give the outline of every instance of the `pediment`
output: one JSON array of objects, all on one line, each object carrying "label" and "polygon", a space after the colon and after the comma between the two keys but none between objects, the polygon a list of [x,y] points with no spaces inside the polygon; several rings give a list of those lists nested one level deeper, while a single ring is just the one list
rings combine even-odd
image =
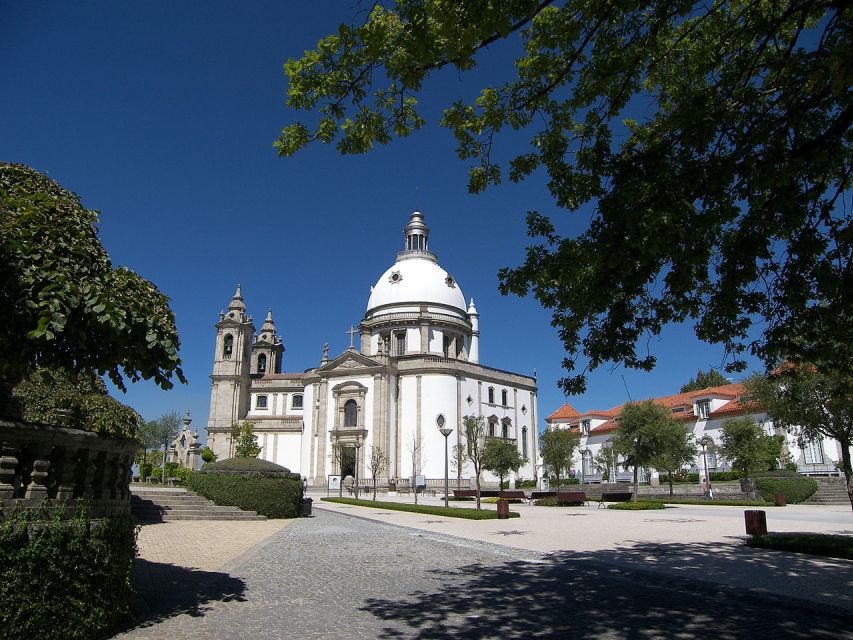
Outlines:
[{"label": "pediment", "polygon": [[319,368],[317,373],[328,373],[334,371],[350,371],[364,369],[371,369],[384,366],[383,363],[355,351],[346,351],[338,357]]}]

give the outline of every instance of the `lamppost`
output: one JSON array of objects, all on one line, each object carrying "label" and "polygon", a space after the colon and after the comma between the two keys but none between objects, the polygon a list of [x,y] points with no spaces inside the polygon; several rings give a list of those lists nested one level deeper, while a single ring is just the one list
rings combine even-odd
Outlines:
[{"label": "lamppost", "polygon": [[446,421],[444,415],[439,413],[435,421],[440,432],[445,438],[445,462],[444,485],[444,498],[445,508],[448,508],[448,436],[452,433],[453,429],[451,427],[445,426]]},{"label": "lamppost", "polygon": [[359,496],[358,489],[359,489],[358,484],[359,457],[359,451],[363,443],[362,442],[360,436],[356,436],[354,445],[355,449],[355,498],[357,501]]},{"label": "lamppost", "polygon": [[709,482],[708,466],[707,459],[707,447],[711,445],[713,441],[711,437],[707,435],[705,435],[698,441],[702,448],[704,465],[705,477],[706,482]]}]

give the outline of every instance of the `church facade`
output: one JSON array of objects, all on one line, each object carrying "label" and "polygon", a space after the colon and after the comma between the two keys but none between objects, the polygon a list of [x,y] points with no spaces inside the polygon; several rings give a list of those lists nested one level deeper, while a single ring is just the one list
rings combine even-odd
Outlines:
[{"label": "church facade", "polygon": [[[444,478],[445,441],[437,422],[453,428],[448,448],[463,444],[462,417],[484,417],[488,436],[512,441],[527,461],[516,476],[528,479],[535,478],[537,451],[537,387],[535,377],[480,364],[479,316],[472,298],[467,305],[459,284],[439,264],[429,248],[429,230],[420,212],[413,212],[405,228],[403,249],[371,290],[364,317],[358,327],[351,330],[351,348],[331,359],[325,346],[320,364],[301,373],[282,372],[283,345],[270,311],[257,335],[239,288],[217,324],[207,444],[221,460],[234,454],[229,432],[232,423],[247,420],[254,422],[263,458],[282,465],[308,478],[310,486],[324,486],[330,476],[354,475],[358,465],[358,478],[370,477],[371,452],[378,451],[387,461],[379,481],[425,476],[429,482]],[[451,472],[451,478],[473,478],[473,468],[469,462]],[[497,479],[484,473],[487,482]]]}]

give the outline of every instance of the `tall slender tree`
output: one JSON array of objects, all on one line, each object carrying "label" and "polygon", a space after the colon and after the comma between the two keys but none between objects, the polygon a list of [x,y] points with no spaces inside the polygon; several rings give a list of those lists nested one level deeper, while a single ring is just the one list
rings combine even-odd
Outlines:
[{"label": "tall slender tree", "polygon": [[484,416],[464,416],[462,426],[464,435],[465,457],[472,464],[475,476],[476,494],[476,509],[481,509],[481,475],[483,468],[483,460],[485,452],[485,444],[487,432],[486,422]]},{"label": "tall slender tree", "polygon": [[580,445],[579,435],[566,429],[548,429],[539,437],[540,451],[543,462],[556,477],[557,483],[557,490],[559,493],[561,477],[571,466],[575,449]]}]

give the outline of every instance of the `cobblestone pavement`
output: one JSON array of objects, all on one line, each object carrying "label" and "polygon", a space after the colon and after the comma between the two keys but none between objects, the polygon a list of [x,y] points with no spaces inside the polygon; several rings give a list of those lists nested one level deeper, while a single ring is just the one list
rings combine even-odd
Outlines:
[{"label": "cobblestone pavement", "polygon": [[297,520],[217,572],[177,568],[163,579],[162,589],[170,595],[157,601],[122,638],[216,639],[251,638],[633,638],[852,638],[853,617],[840,611],[820,612],[817,608],[648,571],[625,568],[587,556],[526,551],[370,521],[318,509],[314,518]]}]

